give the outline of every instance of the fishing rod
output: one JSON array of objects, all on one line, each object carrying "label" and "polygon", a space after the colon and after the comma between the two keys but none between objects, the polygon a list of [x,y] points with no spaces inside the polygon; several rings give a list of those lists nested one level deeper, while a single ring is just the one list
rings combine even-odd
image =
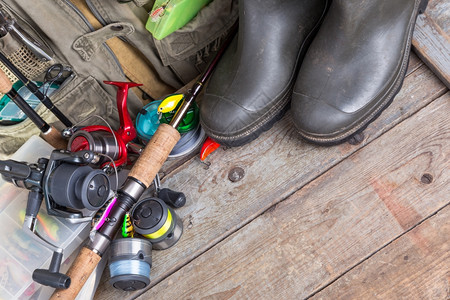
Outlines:
[{"label": "fishing rod", "polygon": [[188,92],[189,93],[169,124],[160,124],[157,130],[145,147],[142,153],[132,168],[127,178],[122,186],[117,192],[117,199],[108,216],[108,220],[100,227],[96,233],[81,250],[67,274],[71,279],[72,285],[67,289],[57,289],[53,294],[51,299],[75,299],[82,287],[101,259],[102,255],[104,255],[117,232],[121,227],[125,214],[130,210],[146,189],[150,186],[161,167],[168,157],[173,148],[180,138],[180,134],[177,129],[178,126],[196,97],[201,91],[205,83],[211,75],[214,68],[237,32],[237,21],[224,43],[199,79]]},{"label": "fishing rod", "polygon": [[14,73],[17,78],[37,97],[66,127],[72,127],[72,123],[53,103],[48,97],[48,96],[42,93],[39,89],[36,84],[26,78],[26,77],[7,57],[0,52],[0,59],[11,72]]},{"label": "fishing rod", "polygon": [[11,82],[5,73],[0,69],[0,92],[7,95],[27,116],[36,126],[40,129],[42,138],[54,147],[58,149],[66,149],[68,143],[63,138],[58,130],[44,121],[31,107],[17,92],[12,86]]}]

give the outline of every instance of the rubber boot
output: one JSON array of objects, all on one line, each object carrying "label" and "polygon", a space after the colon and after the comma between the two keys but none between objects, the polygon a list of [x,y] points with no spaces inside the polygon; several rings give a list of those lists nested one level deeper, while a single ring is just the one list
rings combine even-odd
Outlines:
[{"label": "rubber boot", "polygon": [[425,10],[428,0],[374,0],[370,1],[352,0],[334,0],[319,31],[309,49],[300,70],[294,89],[292,100],[292,115],[296,128],[302,137],[316,144],[328,145],[344,142],[367,127],[391,102],[400,89],[407,70],[413,32],[417,15]]},{"label": "rubber boot", "polygon": [[228,48],[214,72],[205,90],[204,96],[200,104],[200,116],[201,124],[207,134],[218,143],[228,146],[240,146],[253,140],[262,132],[269,129],[284,113],[288,108],[299,65],[326,12],[329,1],[323,0],[241,0],[239,4],[239,30],[237,36]]}]

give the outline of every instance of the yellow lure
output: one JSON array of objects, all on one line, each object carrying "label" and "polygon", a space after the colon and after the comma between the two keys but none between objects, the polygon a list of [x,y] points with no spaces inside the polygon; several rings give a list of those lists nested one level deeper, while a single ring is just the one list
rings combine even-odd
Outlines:
[{"label": "yellow lure", "polygon": [[172,94],[174,95],[170,95],[164,99],[158,107],[158,113],[166,113],[174,110],[178,104],[183,98],[184,100],[184,95],[182,94]]},{"label": "yellow lure", "polygon": [[129,213],[126,213],[122,227],[122,236],[125,238],[129,237],[133,238],[134,236],[134,227],[133,227]]}]

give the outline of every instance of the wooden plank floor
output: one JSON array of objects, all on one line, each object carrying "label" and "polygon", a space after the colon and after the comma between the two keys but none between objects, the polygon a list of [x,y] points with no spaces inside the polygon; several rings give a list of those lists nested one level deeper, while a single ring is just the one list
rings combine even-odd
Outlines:
[{"label": "wooden plank floor", "polygon": [[[220,299],[265,298],[298,299],[305,298],[328,299],[340,298],[429,299],[450,299],[450,196],[449,179],[450,125],[448,121],[450,110],[450,93],[440,79],[413,52],[402,89],[388,109],[365,130],[358,143],[326,147],[319,147],[303,142],[296,133],[289,113],[270,130],[251,143],[242,147],[216,150],[203,164],[196,156],[175,168],[172,161],[165,166],[163,186],[184,192],[188,199],[186,206],[175,211],[183,220],[185,233],[175,247],[162,251],[153,251],[152,281],[149,289],[127,293],[112,288],[108,283],[109,275],[105,272],[94,299]],[[435,12],[442,9],[441,1],[430,1],[430,15],[439,27],[447,22]],[[229,175],[237,168],[245,173],[238,182],[229,181]]]}]

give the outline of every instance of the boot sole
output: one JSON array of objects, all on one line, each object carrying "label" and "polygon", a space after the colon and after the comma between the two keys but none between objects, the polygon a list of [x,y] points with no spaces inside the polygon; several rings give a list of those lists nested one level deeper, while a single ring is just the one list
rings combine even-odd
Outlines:
[{"label": "boot sole", "polygon": [[402,60],[402,64],[397,77],[392,84],[390,89],[386,93],[387,95],[383,101],[377,106],[373,110],[368,116],[355,125],[333,137],[328,137],[324,138],[315,136],[299,130],[298,131],[302,138],[312,143],[325,146],[330,146],[340,144],[351,140],[356,136],[360,134],[374,121],[378,118],[381,114],[392,102],[401,89],[407,70],[410,55],[412,38],[416,22],[417,16],[425,12],[429,0],[421,0],[417,6],[415,17],[409,30],[409,34],[406,46],[406,50]]}]

